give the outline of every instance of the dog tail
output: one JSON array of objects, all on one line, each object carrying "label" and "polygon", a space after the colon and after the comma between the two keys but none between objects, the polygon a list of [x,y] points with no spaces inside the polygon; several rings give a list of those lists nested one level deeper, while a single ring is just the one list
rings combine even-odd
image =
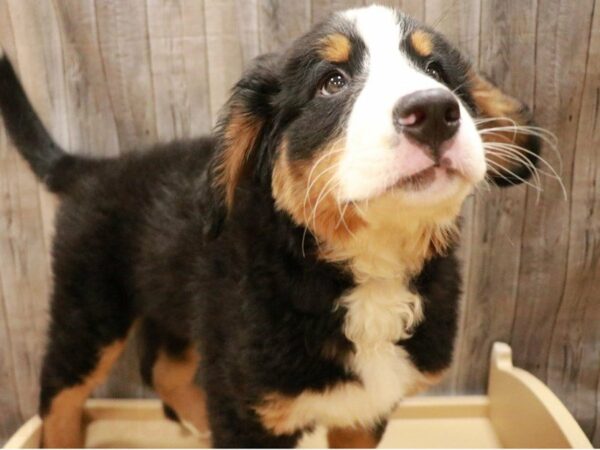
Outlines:
[{"label": "dog tail", "polygon": [[77,166],[88,166],[91,161],[67,153],[55,142],[46,129],[30,103],[19,81],[11,64],[0,48],[0,111],[8,134],[23,157],[28,163],[34,173],[48,188],[52,192],[58,193],[63,192],[74,178]]}]

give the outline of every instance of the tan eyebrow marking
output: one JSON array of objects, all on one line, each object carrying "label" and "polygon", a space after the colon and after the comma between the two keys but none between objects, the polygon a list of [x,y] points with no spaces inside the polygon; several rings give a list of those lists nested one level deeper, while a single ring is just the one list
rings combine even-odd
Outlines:
[{"label": "tan eyebrow marking", "polygon": [[426,57],[431,56],[433,49],[433,45],[432,36],[428,33],[422,30],[417,30],[412,33],[410,37],[411,43],[413,47],[421,56]]},{"label": "tan eyebrow marking", "polygon": [[349,60],[352,46],[348,38],[342,34],[338,33],[334,33],[323,38],[320,42],[322,46],[319,53],[325,59],[331,62],[337,63],[346,62]]}]

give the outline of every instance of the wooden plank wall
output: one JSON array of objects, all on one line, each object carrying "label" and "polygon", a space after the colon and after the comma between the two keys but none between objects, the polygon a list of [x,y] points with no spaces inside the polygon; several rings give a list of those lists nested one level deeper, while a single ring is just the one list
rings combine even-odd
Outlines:
[{"label": "wooden plank wall", "polygon": [[[538,123],[557,134],[559,155],[547,149],[544,156],[554,168],[560,168],[566,192],[566,200],[559,183],[547,176],[542,179],[542,193],[531,187],[482,190],[465,204],[465,235],[461,252],[465,263],[465,296],[455,364],[437,393],[476,393],[485,391],[489,350],[495,339],[511,343],[516,364],[530,371],[549,384],[575,416],[597,447],[600,441],[600,193],[600,0],[453,0],[383,0],[440,29],[472,58],[477,66],[505,88],[524,99],[533,107]],[[0,43],[16,65],[25,86],[41,116],[58,141],[73,152],[114,155],[156,142],[197,135],[209,130],[231,87],[249,60],[263,52],[276,51],[332,11],[364,4],[367,0],[55,0],[0,0]],[[8,141],[4,130],[0,125],[0,444],[37,408],[37,381],[45,330],[51,278],[48,253],[55,200],[41,189]],[[134,344],[100,396],[142,396],[151,394],[139,386]]]}]

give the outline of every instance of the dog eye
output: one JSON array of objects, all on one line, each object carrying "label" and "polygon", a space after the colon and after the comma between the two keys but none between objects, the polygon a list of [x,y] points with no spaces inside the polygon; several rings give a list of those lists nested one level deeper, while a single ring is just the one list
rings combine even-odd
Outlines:
[{"label": "dog eye", "polygon": [[342,73],[338,71],[334,73],[327,76],[324,81],[319,92],[323,95],[327,96],[336,94],[340,92],[347,87],[348,83],[346,76]]},{"label": "dog eye", "polygon": [[427,64],[426,69],[425,68],[427,74],[436,80],[442,83],[446,82],[445,81],[445,73],[442,67],[439,63],[435,61],[432,61]]}]

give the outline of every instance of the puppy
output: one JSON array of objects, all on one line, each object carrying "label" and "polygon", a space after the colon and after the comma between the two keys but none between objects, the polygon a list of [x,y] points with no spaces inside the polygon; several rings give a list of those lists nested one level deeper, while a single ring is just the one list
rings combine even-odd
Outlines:
[{"label": "puppy", "polygon": [[532,120],[526,107],[485,80],[441,35],[397,11],[373,6],[334,14],[281,53],[260,56],[233,89],[214,134],[112,159],[96,159],[65,153],[48,134],[29,103],[7,59],[0,61],[0,109],[10,136],[37,176],[61,199],[53,248],[54,285],[48,343],[42,371],[40,407],[44,446],[82,446],[82,406],[95,387],[104,381],[135,326],[145,342],[140,368],[145,381],[156,389],[171,415],[211,433],[216,447],[294,447],[303,433],[318,424],[328,427],[330,446],[377,446],[388,418],[401,399],[436,382],[451,361],[460,289],[459,266],[453,253],[458,239],[458,218],[463,201],[484,178],[499,185],[516,184],[531,175],[540,148],[537,137],[522,132]]}]

